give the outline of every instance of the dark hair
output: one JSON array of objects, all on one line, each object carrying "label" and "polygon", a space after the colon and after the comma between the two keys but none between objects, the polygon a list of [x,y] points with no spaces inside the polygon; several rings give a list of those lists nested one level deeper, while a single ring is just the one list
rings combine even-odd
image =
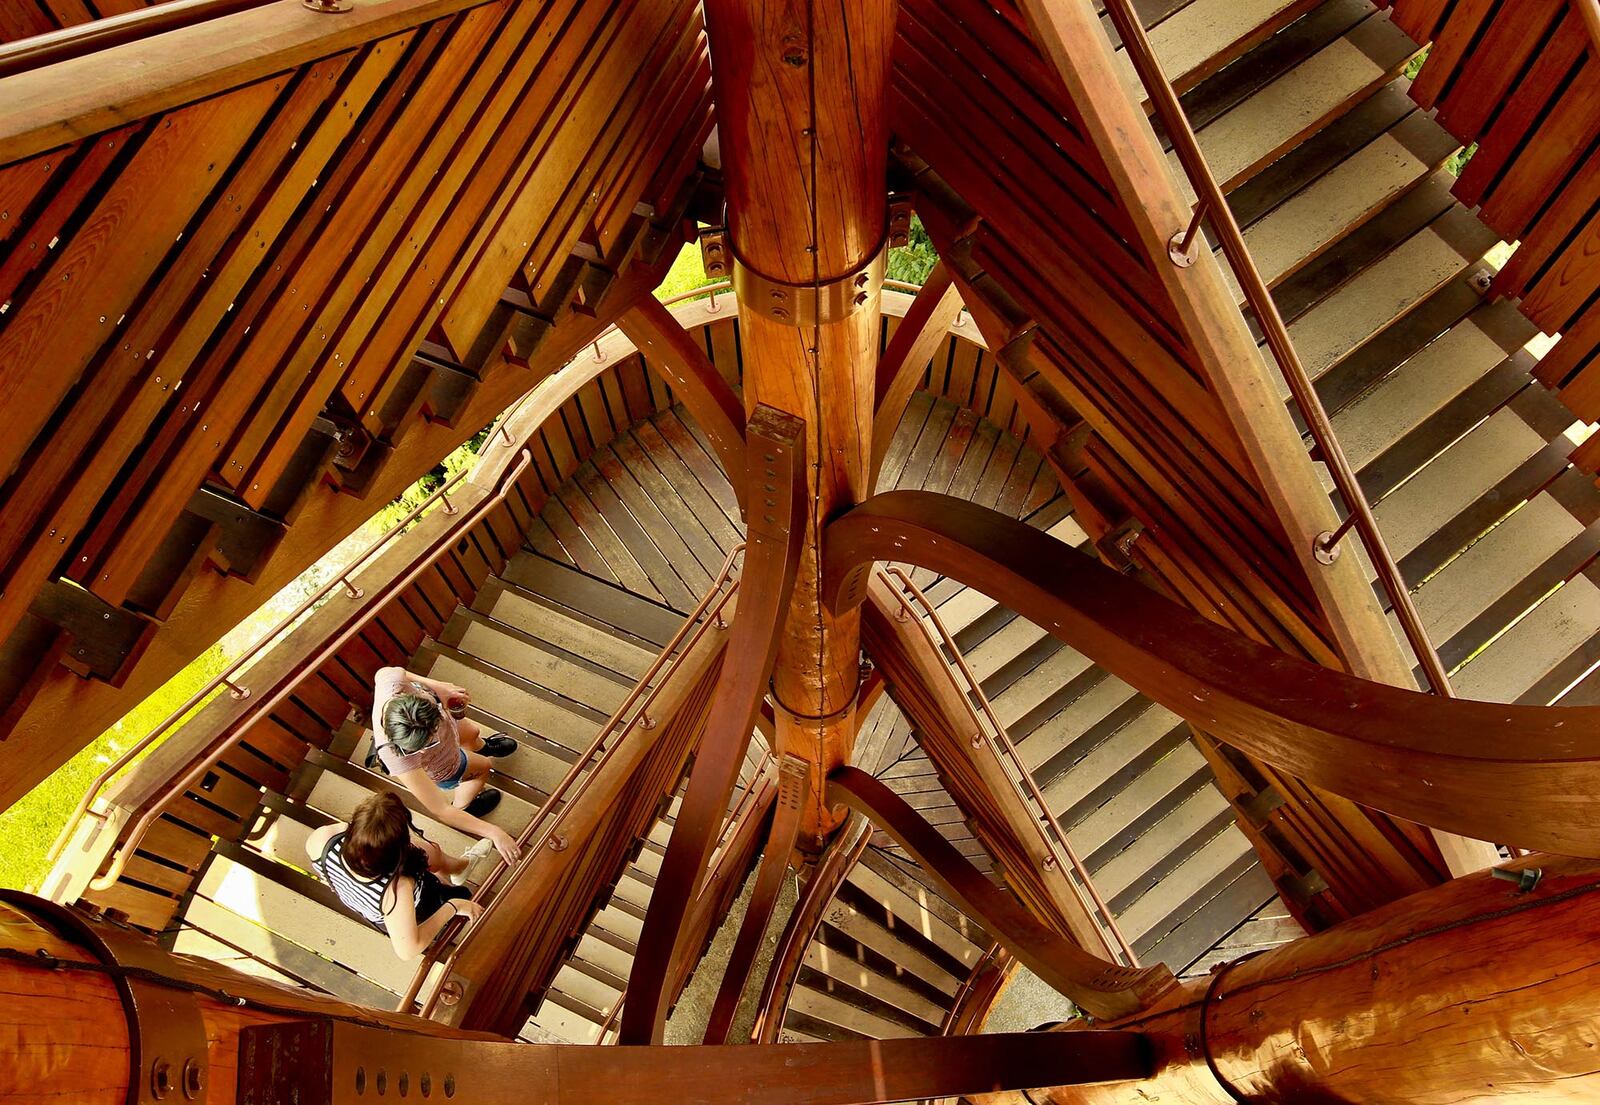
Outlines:
[{"label": "dark hair", "polygon": [[427,868],[426,854],[410,842],[412,825],[410,812],[398,796],[385,792],[370,796],[359,804],[352,815],[341,846],[342,857],[349,870],[359,877],[373,879],[389,876],[379,907],[386,914],[393,904],[387,902],[396,878],[405,874],[417,879]]},{"label": "dark hair", "polygon": [[404,752],[416,752],[427,744],[442,719],[439,705],[430,698],[409,694],[395,696],[385,704],[382,717],[384,731],[394,745]]}]

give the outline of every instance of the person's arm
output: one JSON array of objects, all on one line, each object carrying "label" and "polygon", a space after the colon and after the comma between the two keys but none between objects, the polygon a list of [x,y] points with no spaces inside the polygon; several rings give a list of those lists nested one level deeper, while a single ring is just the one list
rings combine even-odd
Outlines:
[{"label": "person's arm", "polygon": [[508,863],[515,862],[519,854],[516,842],[506,831],[453,805],[433,780],[422,769],[417,768],[394,777],[420,801],[428,814],[440,822],[466,833],[490,840]]},{"label": "person's arm", "polygon": [[403,960],[409,961],[421,954],[456,916],[465,917],[469,925],[482,915],[482,905],[468,899],[450,899],[419,925],[415,916],[414,881],[408,876],[402,876],[393,883],[401,897],[386,919],[386,925],[394,951]]},{"label": "person's arm", "polygon": [[471,700],[467,690],[462,686],[433,679],[407,671],[402,671],[403,678],[426,687],[435,693],[447,707],[462,705]]}]

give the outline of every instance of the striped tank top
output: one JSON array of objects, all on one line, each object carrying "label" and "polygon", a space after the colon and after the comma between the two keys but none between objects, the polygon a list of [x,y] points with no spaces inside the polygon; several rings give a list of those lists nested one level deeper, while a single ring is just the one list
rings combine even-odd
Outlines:
[{"label": "striped tank top", "polygon": [[[342,903],[381,931],[387,932],[384,909],[384,896],[392,879],[386,878],[370,881],[355,876],[346,865],[342,853],[342,844],[345,834],[341,832],[332,838],[321,857],[313,861],[313,866],[320,877],[331,888]],[[422,881],[414,878],[414,905],[420,905],[422,894]],[[395,904],[391,895],[388,904],[391,912]]]}]

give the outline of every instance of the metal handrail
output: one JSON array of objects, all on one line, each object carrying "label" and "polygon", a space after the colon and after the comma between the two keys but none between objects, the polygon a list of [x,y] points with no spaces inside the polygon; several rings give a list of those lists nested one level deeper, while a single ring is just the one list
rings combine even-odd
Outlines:
[{"label": "metal handrail", "polygon": [[1128,967],[1140,967],[1138,958],[1076,852],[1026,764],[1022,760],[975,674],[932,604],[902,568],[892,565],[879,570],[900,584],[891,588],[908,619],[916,621],[936,650],[945,656],[946,666],[965,683],[970,693],[963,696],[971,719],[977,727],[974,748],[986,743],[1012,782],[1019,798],[1036,806],[1038,822],[1048,830],[1041,834],[1051,855],[1045,862],[1077,876],[1068,880],[1081,905],[1111,944],[1120,949]]},{"label": "metal handrail", "polygon": [[1339,541],[1352,524],[1359,535],[1406,636],[1434,691],[1442,697],[1455,697],[1448,674],[1431,641],[1349,461],[1337,439],[1332,423],[1302,362],[1268,288],[1250,256],[1243,234],[1220,186],[1212,174],[1176,92],[1157,61],[1141,21],[1128,0],[1105,0],[1105,6],[1198,199],[1189,229],[1175,232],[1168,246],[1173,262],[1185,267],[1192,262],[1191,250],[1198,240],[1197,229],[1208,217],[1230,264],[1349,513],[1345,523],[1314,538],[1312,552],[1320,562],[1330,564],[1337,558]]},{"label": "metal handrail", "polygon": [[[113,858],[109,870],[90,881],[90,889],[104,891],[114,886],[145,835],[168,803],[198,783],[223,755],[239,743],[257,720],[269,713],[292,694],[299,681],[291,675],[274,694],[229,727],[230,733],[177,782],[168,784],[156,798],[144,804],[144,810]],[[487,496],[451,528],[451,536],[474,526],[491,511],[501,505],[521,476],[532,463],[532,453],[525,448],[519,461],[502,475],[500,487],[494,494]],[[439,541],[432,553],[403,577],[386,585],[371,605],[379,607],[408,588],[452,547],[454,541]],[[365,619],[357,619],[320,651],[312,661],[296,667],[296,673],[315,670],[334,656],[365,626]],[[351,587],[352,597],[362,597],[362,591]]]},{"label": "metal handrail", "polygon": [[[706,593],[597,734],[583,755],[572,765],[516,839],[525,861],[548,844],[558,823],[557,808],[576,785],[572,800],[581,797],[595,771],[623,742],[612,737],[631,731],[635,725],[648,730],[658,724],[646,712],[665,685],[678,660],[712,628],[723,631],[729,624],[721,614],[738,590],[734,564],[746,546],[741,542],[732,548]],[[441,974],[441,986],[436,986],[422,1007],[421,1016],[430,1016],[439,999],[442,988],[467,941],[451,944],[451,940],[465,925],[465,919],[453,918],[421,958],[397,1010],[408,1013],[417,999],[429,971],[448,945],[451,949]],[[511,865],[500,856],[494,868],[474,892],[471,900],[481,903],[487,900]],[[497,902],[488,902],[484,916],[493,911]]]},{"label": "metal handrail", "polygon": [[85,815],[104,822],[108,815],[90,807],[104,788],[128,765],[194,709],[204,703],[219,689],[227,687],[232,697],[242,701],[250,696],[251,690],[237,682],[243,668],[254,661],[337,587],[342,587],[351,599],[363,598],[363,592],[350,581],[350,576],[386,547],[434,505],[442,502],[445,514],[454,515],[457,509],[449,501],[448,495],[472,470],[463,468],[365,548],[338,573],[307,597],[276,624],[253,642],[219,674],[210,680],[147,734],[126,749],[94,779],[47,855],[50,862],[57,860]]},{"label": "metal handrail", "polygon": [[[298,606],[253,642],[218,675],[210,680],[147,734],[126,749],[93,780],[46,856],[49,863],[58,860],[85,816],[105,822],[108,815],[91,807],[107,785],[126,767],[192,711],[206,702],[218,689],[226,687],[235,699],[249,698],[251,691],[236,681],[242,669],[257,660],[264,651],[292,628],[339,585],[351,599],[363,597],[360,590],[351,583],[349,577],[385,548],[434,505],[441,502],[446,515],[457,512],[447,497],[475,468],[463,468],[367,546],[336,575],[302,601]],[[487,440],[509,446],[515,445],[506,427],[535,394],[537,389],[525,393],[502,414]],[[663,300],[665,306],[709,296],[714,311],[716,295],[731,288],[731,282],[724,281],[698,287]],[[595,347],[618,328],[614,324],[606,328],[594,342]]]}]

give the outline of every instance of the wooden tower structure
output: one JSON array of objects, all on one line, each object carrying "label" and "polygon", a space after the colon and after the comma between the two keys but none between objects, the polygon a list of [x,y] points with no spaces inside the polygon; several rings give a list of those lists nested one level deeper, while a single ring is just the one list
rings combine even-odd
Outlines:
[{"label": "wooden tower structure", "polygon": [[[0,810],[13,804],[292,581],[296,606],[98,779],[56,845],[42,886],[0,890],[0,1102],[687,1102],[1418,1103],[1594,1101],[1600,1087],[1600,486],[1600,3],[1585,0],[319,0],[0,0],[0,701]],[[472,720],[517,737],[490,820],[521,846],[467,872],[482,914],[406,962],[306,869],[305,841],[375,792],[395,792],[448,852],[471,842],[368,762],[372,678],[396,666],[468,688]],[[346,539],[470,440],[475,460],[380,535]],[[692,245],[713,283],[664,299],[662,280]],[[913,238],[938,256],[913,284],[891,270]]]}]

